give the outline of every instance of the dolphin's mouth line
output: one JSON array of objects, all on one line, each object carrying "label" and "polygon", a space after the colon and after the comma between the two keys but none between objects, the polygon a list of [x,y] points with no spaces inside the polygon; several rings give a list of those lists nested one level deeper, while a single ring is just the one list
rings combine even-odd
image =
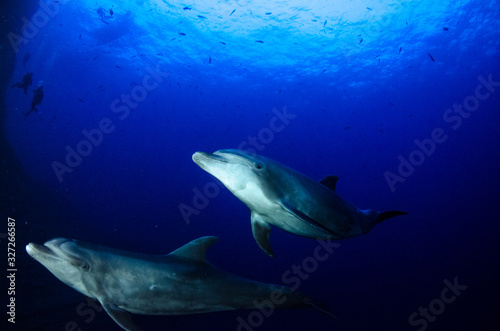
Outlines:
[{"label": "dolphin's mouth line", "polygon": [[213,154],[211,154],[209,158],[209,159],[217,161],[223,163],[229,163],[229,161],[220,156]]},{"label": "dolphin's mouth line", "polygon": [[44,245],[40,245],[35,243],[29,243],[26,247],[26,249],[29,255],[34,259],[39,262],[42,262],[43,260],[48,261],[56,261],[54,260],[60,261],[62,260],[51,248]]},{"label": "dolphin's mouth line", "polygon": [[30,250],[34,253],[41,254],[44,258],[62,261],[67,261],[73,264],[78,264],[82,259],[71,254],[60,248],[62,244],[72,240],[66,240],[58,244],[57,248],[59,248],[57,251],[50,246],[46,242],[43,246],[35,243],[29,243],[27,247],[28,247],[28,252],[35,260],[39,260],[31,255]]},{"label": "dolphin's mouth line", "polygon": [[44,245],[40,245],[35,243],[29,243],[28,245],[29,249],[38,253],[40,253],[44,255],[48,255],[55,256],[55,255],[52,249]]},{"label": "dolphin's mouth line", "polygon": [[203,159],[215,161],[222,163],[229,163],[229,162],[224,156],[218,155],[214,153],[198,152],[193,155],[193,160],[200,159],[200,158]]}]

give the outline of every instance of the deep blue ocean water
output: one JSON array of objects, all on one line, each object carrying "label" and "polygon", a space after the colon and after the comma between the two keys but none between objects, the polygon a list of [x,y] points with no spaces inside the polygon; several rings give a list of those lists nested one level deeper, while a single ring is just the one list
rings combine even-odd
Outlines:
[{"label": "deep blue ocean water", "polygon": [[[252,238],[249,209],[190,159],[194,152],[233,148],[251,150],[278,161],[318,181],[327,175],[338,175],[337,194],[361,209],[404,210],[410,214],[380,223],[367,235],[340,241],[332,254],[301,277],[299,290],[326,303],[341,322],[310,309],[276,311],[249,329],[261,330],[497,330],[499,313],[499,202],[500,48],[500,3],[496,1],[293,1],[43,1],[39,4],[15,5],[15,15],[6,15],[11,27],[2,35],[1,51],[6,60],[3,117],[2,214],[1,249],[6,250],[7,216],[16,219],[17,268],[16,325],[6,324],[14,330],[67,330],[71,321],[82,330],[120,330],[107,314],[91,307],[83,295],[63,284],[23,250],[29,242],[42,243],[55,237],[74,238],[137,252],[163,255],[200,236],[215,235],[221,239],[209,250],[208,259],[217,267],[254,280],[287,285],[285,273],[309,260],[319,243],[273,228],[270,240],[277,258],[265,256]],[[136,318],[151,330],[238,330],[240,317],[247,322],[251,310],[209,314]],[[26,94],[19,88],[9,88],[31,71],[33,81]],[[43,86],[43,100],[28,116],[36,87]],[[454,300],[441,297],[444,289],[455,282],[461,286],[457,291]]]}]

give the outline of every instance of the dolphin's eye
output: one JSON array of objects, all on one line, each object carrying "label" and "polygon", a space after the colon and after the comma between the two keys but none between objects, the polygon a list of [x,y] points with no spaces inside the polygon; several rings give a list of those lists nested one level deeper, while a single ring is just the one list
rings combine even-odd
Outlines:
[{"label": "dolphin's eye", "polygon": [[256,169],[262,169],[263,168],[262,164],[258,163],[255,164]]},{"label": "dolphin's eye", "polygon": [[85,271],[89,271],[90,269],[90,267],[88,263],[84,261],[83,261],[80,266],[81,269]]}]

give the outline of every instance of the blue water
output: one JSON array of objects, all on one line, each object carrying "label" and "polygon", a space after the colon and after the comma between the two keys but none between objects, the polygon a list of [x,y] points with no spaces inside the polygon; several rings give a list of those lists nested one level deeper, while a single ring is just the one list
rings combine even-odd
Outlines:
[{"label": "blue water", "polygon": [[[327,175],[338,175],[337,194],[359,208],[408,211],[409,215],[385,221],[364,236],[341,241],[331,256],[301,279],[299,290],[326,302],[342,323],[311,309],[276,311],[254,330],[491,330],[498,324],[499,258],[498,230],[500,114],[500,5],[498,1],[308,1],[75,1],[48,1],[18,17],[17,28],[3,40],[2,48],[17,53],[9,86],[31,71],[34,79],[26,94],[20,88],[5,88],[5,134],[19,163],[16,168],[23,177],[5,213],[18,221],[18,251],[25,274],[19,290],[19,322],[34,330],[62,330],[73,320],[83,330],[120,329],[103,311],[90,320],[75,310],[86,298],[60,282],[22,250],[29,241],[41,243],[55,237],[75,238],[118,248],[147,253],[167,253],[198,237],[215,234],[221,240],[209,250],[208,259],[219,267],[245,277],[271,283],[284,284],[283,274],[310,258],[319,243],[274,228],[270,239],[277,258],[265,256],[252,238],[248,208],[191,160],[193,152],[233,148],[250,149],[287,165],[318,181]],[[140,319],[153,330],[237,330],[239,317],[247,320],[250,310],[224,313]],[[466,287],[452,302],[443,303],[442,290],[455,280]],[[44,100],[27,116],[35,87],[44,86]],[[412,316],[421,307],[431,309],[431,317]],[[50,289],[50,300],[36,288]]]}]

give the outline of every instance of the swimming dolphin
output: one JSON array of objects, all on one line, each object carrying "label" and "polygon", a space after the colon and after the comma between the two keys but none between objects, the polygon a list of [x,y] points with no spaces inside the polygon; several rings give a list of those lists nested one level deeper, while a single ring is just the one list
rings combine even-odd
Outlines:
[{"label": "swimming dolphin", "polygon": [[338,196],[335,190],[338,177],[334,176],[328,176],[319,183],[287,167],[267,158],[239,150],[220,150],[213,153],[197,152],[192,155],[193,161],[203,169],[217,178],[237,197],[251,209],[251,222],[253,235],[259,246],[270,256],[274,256],[269,240],[271,228],[270,224],[297,235],[310,238],[337,240],[366,234],[377,224],[384,220],[395,216],[408,214],[401,211],[378,212],[373,210],[361,210],[346,202]]},{"label": "swimming dolphin", "polygon": [[313,307],[324,313],[331,314],[304,295],[287,287],[263,283],[242,278],[216,268],[206,260],[206,250],[219,239],[210,236],[199,238],[190,242],[167,255],[149,255],[129,252],[70,239],[58,238],[48,241],[43,245],[31,243],[26,246],[27,253],[44,266],[61,281],[87,296],[98,300],[112,319],[125,330],[141,330],[134,323],[127,312],[148,315],[179,315],[239,309],[253,309],[266,300],[271,300],[275,308]]}]

